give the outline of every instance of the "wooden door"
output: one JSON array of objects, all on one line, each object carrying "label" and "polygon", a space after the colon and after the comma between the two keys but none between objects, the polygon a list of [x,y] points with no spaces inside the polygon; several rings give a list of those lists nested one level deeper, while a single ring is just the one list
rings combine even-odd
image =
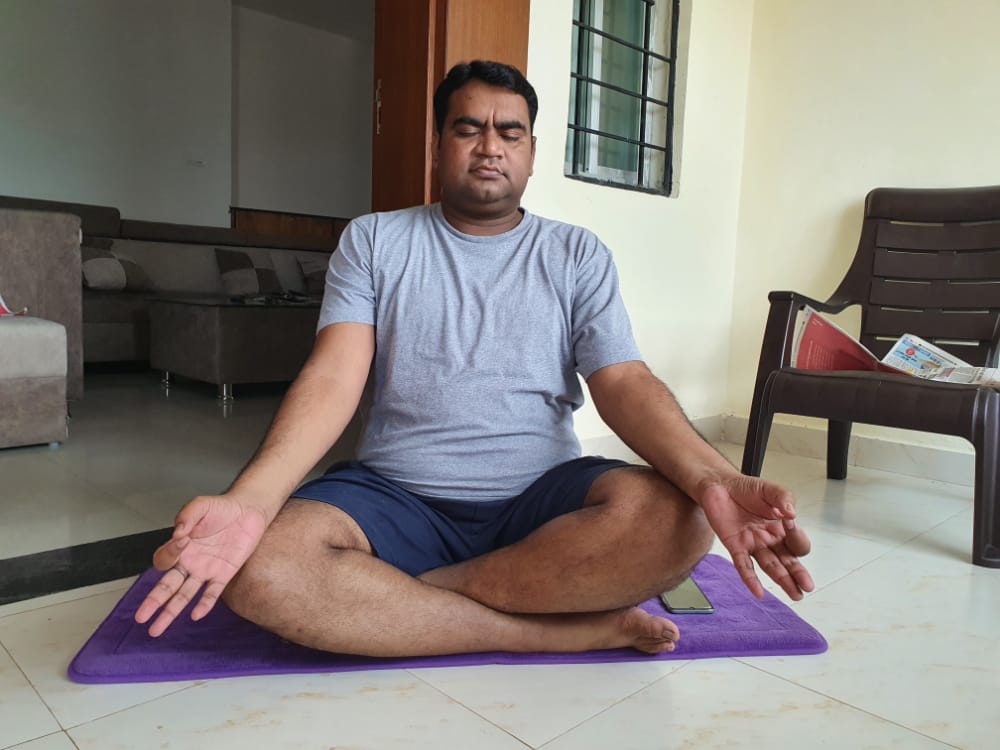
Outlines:
[{"label": "wooden door", "polygon": [[433,74],[436,15],[435,0],[376,0],[374,79],[375,93],[372,157],[372,211],[388,210],[427,203],[430,195],[429,174],[427,168],[429,151],[431,78]]},{"label": "wooden door", "polygon": [[430,150],[434,130],[432,100],[434,89],[453,64],[474,59],[491,59],[512,64],[524,72],[526,68],[530,0],[505,0],[501,2],[484,2],[480,0],[376,0],[375,55],[374,68],[375,104],[372,158],[372,211],[383,211],[431,202],[438,197]]}]

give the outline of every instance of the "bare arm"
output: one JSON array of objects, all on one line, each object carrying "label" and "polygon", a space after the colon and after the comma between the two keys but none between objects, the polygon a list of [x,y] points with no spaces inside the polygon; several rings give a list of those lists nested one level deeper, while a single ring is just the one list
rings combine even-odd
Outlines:
[{"label": "bare arm", "polygon": [[374,327],[359,323],[337,323],[323,328],[318,334],[312,353],[286,395],[258,451],[228,491],[263,512],[269,523],[304,476],[339,438],[355,413],[367,379],[375,348]]},{"label": "bare arm", "polygon": [[692,426],[669,389],[651,373],[644,362],[634,361],[605,367],[593,373],[587,382],[596,407],[603,420],[629,447],[689,496],[699,502],[708,485],[740,476],[740,472],[704,440]]},{"label": "bare arm", "polygon": [[666,386],[654,376],[642,362],[627,362],[603,368],[592,374],[587,382],[600,416],[624,442],[655,469],[701,506],[712,527],[729,552],[743,580],[755,595],[763,597],[763,589],[756,575],[752,559],[794,599],[802,599],[802,591],[812,591],[814,583],[798,557],[808,553],[810,546],[808,538],[795,521],[794,498],[786,489],[762,479],[743,475],[697,433]]},{"label": "bare arm", "polygon": [[374,353],[374,328],[365,324],[341,323],[325,327],[319,332],[312,353],[284,399],[258,452],[227,492],[220,496],[200,496],[187,503],[177,515],[173,536],[154,553],[154,566],[165,573],[134,615],[139,623],[146,623],[159,612],[149,631],[154,638],[164,632],[190,601],[201,595],[192,612],[192,619],[201,619],[214,607],[224,589],[253,552],[267,528],[302,478],[337,440],[353,416],[362,394]]}]

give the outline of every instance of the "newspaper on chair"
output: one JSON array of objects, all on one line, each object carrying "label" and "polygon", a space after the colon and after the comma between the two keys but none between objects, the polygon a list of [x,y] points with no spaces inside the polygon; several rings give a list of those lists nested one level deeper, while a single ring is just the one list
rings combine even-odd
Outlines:
[{"label": "newspaper on chair", "polygon": [[881,360],[848,333],[807,305],[802,311],[797,321],[791,356],[792,367],[810,370],[864,370],[903,374],[939,381],[972,384],[1000,385],[1000,368],[989,368],[973,366],[913,334],[903,334]]}]

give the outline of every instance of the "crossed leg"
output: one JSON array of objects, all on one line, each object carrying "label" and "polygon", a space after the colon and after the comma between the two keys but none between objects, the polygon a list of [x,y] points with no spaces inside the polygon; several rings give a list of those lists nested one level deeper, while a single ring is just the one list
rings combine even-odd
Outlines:
[{"label": "crossed leg", "polygon": [[679,635],[675,624],[637,609],[634,604],[679,583],[709,548],[713,534],[699,507],[652,470],[630,467],[606,471],[592,484],[583,509],[554,519],[515,544],[465,562],[429,571],[415,578],[373,556],[367,538],[347,513],[323,503],[292,498],[271,525],[254,554],[227,588],[223,598],[236,613],[289,640],[326,651],[379,656],[412,656],[497,650],[518,651],[577,651],[630,646],[651,653],[672,649]]}]

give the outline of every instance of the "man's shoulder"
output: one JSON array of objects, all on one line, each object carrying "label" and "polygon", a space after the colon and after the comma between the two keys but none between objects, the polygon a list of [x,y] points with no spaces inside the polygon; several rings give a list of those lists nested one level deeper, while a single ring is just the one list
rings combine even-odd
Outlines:
[{"label": "man's shoulder", "polygon": [[607,248],[595,232],[587,227],[537,215],[532,213],[530,217],[535,228],[535,238],[550,243],[555,243],[572,251],[577,255],[581,254],[588,256],[599,250],[607,252]]},{"label": "man's shoulder", "polygon": [[526,210],[526,214],[530,215],[532,221],[540,232],[591,239],[599,241],[599,239],[594,231],[581,225],[575,224],[560,220],[542,216]]},{"label": "man's shoulder", "polygon": [[391,243],[395,237],[405,234],[410,234],[421,227],[429,226],[432,222],[432,206],[423,205],[394,210],[373,212],[356,217],[349,222],[341,238],[341,246],[346,242],[359,247],[368,247],[371,251],[377,245],[387,241]]}]

